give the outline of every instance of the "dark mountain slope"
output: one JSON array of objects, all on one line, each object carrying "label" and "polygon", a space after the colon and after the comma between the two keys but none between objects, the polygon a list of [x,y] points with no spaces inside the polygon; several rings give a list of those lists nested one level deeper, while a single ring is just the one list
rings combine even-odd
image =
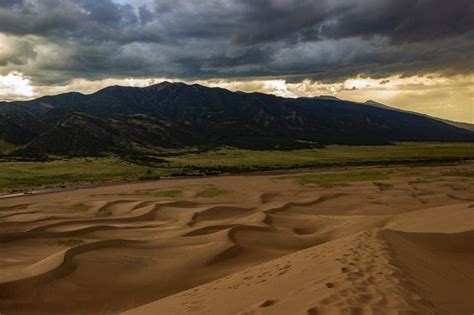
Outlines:
[{"label": "dark mountain slope", "polygon": [[459,122],[449,120],[445,119],[431,117],[427,115],[410,111],[398,109],[390,106],[373,101],[369,100],[364,103],[365,104],[371,106],[387,109],[401,112],[408,113],[425,117],[435,119],[450,125],[463,129],[474,131],[474,124]]},{"label": "dark mountain slope", "polygon": [[95,155],[113,152],[149,151],[190,146],[210,146],[227,145],[258,149],[303,147],[308,145],[336,143],[353,144],[384,144],[393,141],[474,141],[474,133],[425,116],[374,106],[364,106],[360,104],[335,99],[319,98],[288,99],[257,93],[230,92],[224,89],[165,82],[145,88],[122,87],[112,86],[90,95],[74,93],[43,97],[32,101],[0,104],[0,139],[19,146],[18,154]]}]

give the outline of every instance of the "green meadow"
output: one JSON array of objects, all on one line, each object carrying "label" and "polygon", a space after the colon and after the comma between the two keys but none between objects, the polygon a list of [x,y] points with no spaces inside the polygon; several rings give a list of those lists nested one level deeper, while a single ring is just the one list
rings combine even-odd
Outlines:
[{"label": "green meadow", "polygon": [[[4,192],[42,187],[57,187],[77,183],[95,183],[157,179],[161,176],[194,175],[227,173],[248,172],[267,170],[316,167],[366,165],[410,164],[418,162],[431,163],[451,162],[474,159],[474,145],[470,143],[399,143],[395,145],[379,146],[350,146],[332,145],[319,149],[284,151],[259,151],[228,148],[222,148],[199,153],[191,153],[167,157],[163,157],[164,163],[141,165],[128,161],[124,161],[117,157],[62,159],[58,158],[45,162],[0,162],[0,191]],[[164,197],[177,192],[168,193],[156,192]],[[306,178],[307,181],[322,181],[318,179]],[[378,180],[383,179],[376,176],[368,180]],[[331,179],[331,183],[338,180]],[[468,176],[473,174],[464,174]]]}]

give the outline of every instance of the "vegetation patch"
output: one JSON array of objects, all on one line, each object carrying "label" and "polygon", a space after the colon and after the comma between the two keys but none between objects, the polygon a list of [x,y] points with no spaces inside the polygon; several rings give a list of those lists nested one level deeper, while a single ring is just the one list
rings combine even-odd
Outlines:
[{"label": "vegetation patch", "polygon": [[139,193],[141,193],[155,197],[160,198],[176,198],[182,196],[182,190],[178,189],[172,189],[170,190],[147,190],[139,191]]},{"label": "vegetation patch", "polygon": [[202,191],[197,194],[197,197],[204,198],[212,198],[226,194],[230,193],[229,192],[229,191],[219,188],[215,187],[211,187]]},{"label": "vegetation patch", "polygon": [[311,174],[300,176],[291,176],[279,177],[279,179],[293,179],[298,183],[302,185],[317,185],[326,188],[330,188],[340,186],[348,186],[352,182],[368,181],[389,179],[389,177],[383,173],[379,172],[345,172],[343,173],[327,173]]},{"label": "vegetation patch", "polygon": [[96,215],[96,216],[101,217],[109,217],[113,215],[112,210],[108,208],[102,208],[100,209],[99,209]]},{"label": "vegetation patch", "polygon": [[408,182],[409,185],[416,184],[429,184],[434,182],[432,181],[418,178],[418,179],[411,181]]},{"label": "vegetation patch", "polygon": [[65,239],[63,240],[57,240],[55,244],[60,246],[64,246],[71,247],[77,246],[82,244],[86,242],[85,241],[80,239]]},{"label": "vegetation patch", "polygon": [[90,208],[91,207],[87,205],[82,203],[78,203],[64,209],[63,210],[63,211],[68,212],[85,212],[89,210]]},{"label": "vegetation patch", "polygon": [[393,185],[388,183],[380,182],[373,182],[374,185],[378,187],[380,191],[384,191],[392,187],[393,187]]},{"label": "vegetation patch", "polygon": [[442,174],[446,176],[463,177],[474,177],[474,171],[453,171],[455,172],[444,173]]},{"label": "vegetation patch", "polygon": [[7,206],[0,207],[0,211],[6,211],[25,210],[30,205],[28,204],[17,204],[19,205]]}]

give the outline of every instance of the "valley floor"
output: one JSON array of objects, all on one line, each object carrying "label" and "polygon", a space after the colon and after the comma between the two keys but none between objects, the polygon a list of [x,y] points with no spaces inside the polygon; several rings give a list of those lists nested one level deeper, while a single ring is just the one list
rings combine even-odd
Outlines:
[{"label": "valley floor", "polygon": [[0,314],[7,314],[300,314],[471,314],[474,309],[474,162],[448,166],[367,168],[299,173],[289,175],[223,176],[212,178],[192,178],[91,188],[0,200]]}]

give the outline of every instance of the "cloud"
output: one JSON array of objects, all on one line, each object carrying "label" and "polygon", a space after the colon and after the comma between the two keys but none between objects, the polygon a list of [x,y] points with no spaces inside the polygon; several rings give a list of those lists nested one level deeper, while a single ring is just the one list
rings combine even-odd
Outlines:
[{"label": "cloud", "polygon": [[31,61],[34,61],[36,54],[31,44],[27,41],[19,39],[8,37],[0,34],[0,67],[24,65]]},{"label": "cloud", "polygon": [[[286,96],[329,94],[356,99],[380,97],[381,101],[392,101],[407,105],[409,96],[424,104],[428,94],[437,95],[449,103],[457,102],[467,108],[472,100],[472,90],[463,87],[465,82],[448,78],[469,77],[474,73],[474,58],[469,58],[474,50],[474,2],[470,0],[281,0],[203,0],[199,1],[177,0],[4,0],[0,2],[0,77],[3,81],[3,100],[63,91],[68,88],[90,91],[107,83],[129,82],[129,77],[140,82],[164,78],[224,86],[232,89],[255,90]],[[424,90],[421,97],[404,84],[402,94],[397,78],[412,79],[430,73],[437,81],[441,76],[459,84],[458,98],[455,93],[456,88],[437,90],[425,90],[428,80],[415,88]],[[12,79],[20,86],[17,90],[11,85]],[[6,98],[6,89],[12,89]]]},{"label": "cloud", "polygon": [[34,96],[34,90],[30,83],[29,79],[24,77],[23,74],[16,72],[12,72],[5,76],[0,76],[0,100],[13,100],[19,97],[26,97],[26,98]]},{"label": "cloud", "polygon": [[334,81],[360,74],[380,77],[396,74],[412,75],[417,73],[442,72],[448,75],[474,72],[474,61],[465,58],[474,48],[474,3],[470,0],[324,0],[318,1],[266,0],[258,1],[204,0],[200,1],[162,0],[97,1],[93,0],[7,0],[0,3],[0,33],[6,34],[12,43],[9,53],[0,53],[0,73],[6,74],[13,70],[22,71],[36,83],[58,84],[81,78],[94,80],[103,78],[133,76],[162,76],[190,79],[265,77],[298,81],[306,79]]}]

